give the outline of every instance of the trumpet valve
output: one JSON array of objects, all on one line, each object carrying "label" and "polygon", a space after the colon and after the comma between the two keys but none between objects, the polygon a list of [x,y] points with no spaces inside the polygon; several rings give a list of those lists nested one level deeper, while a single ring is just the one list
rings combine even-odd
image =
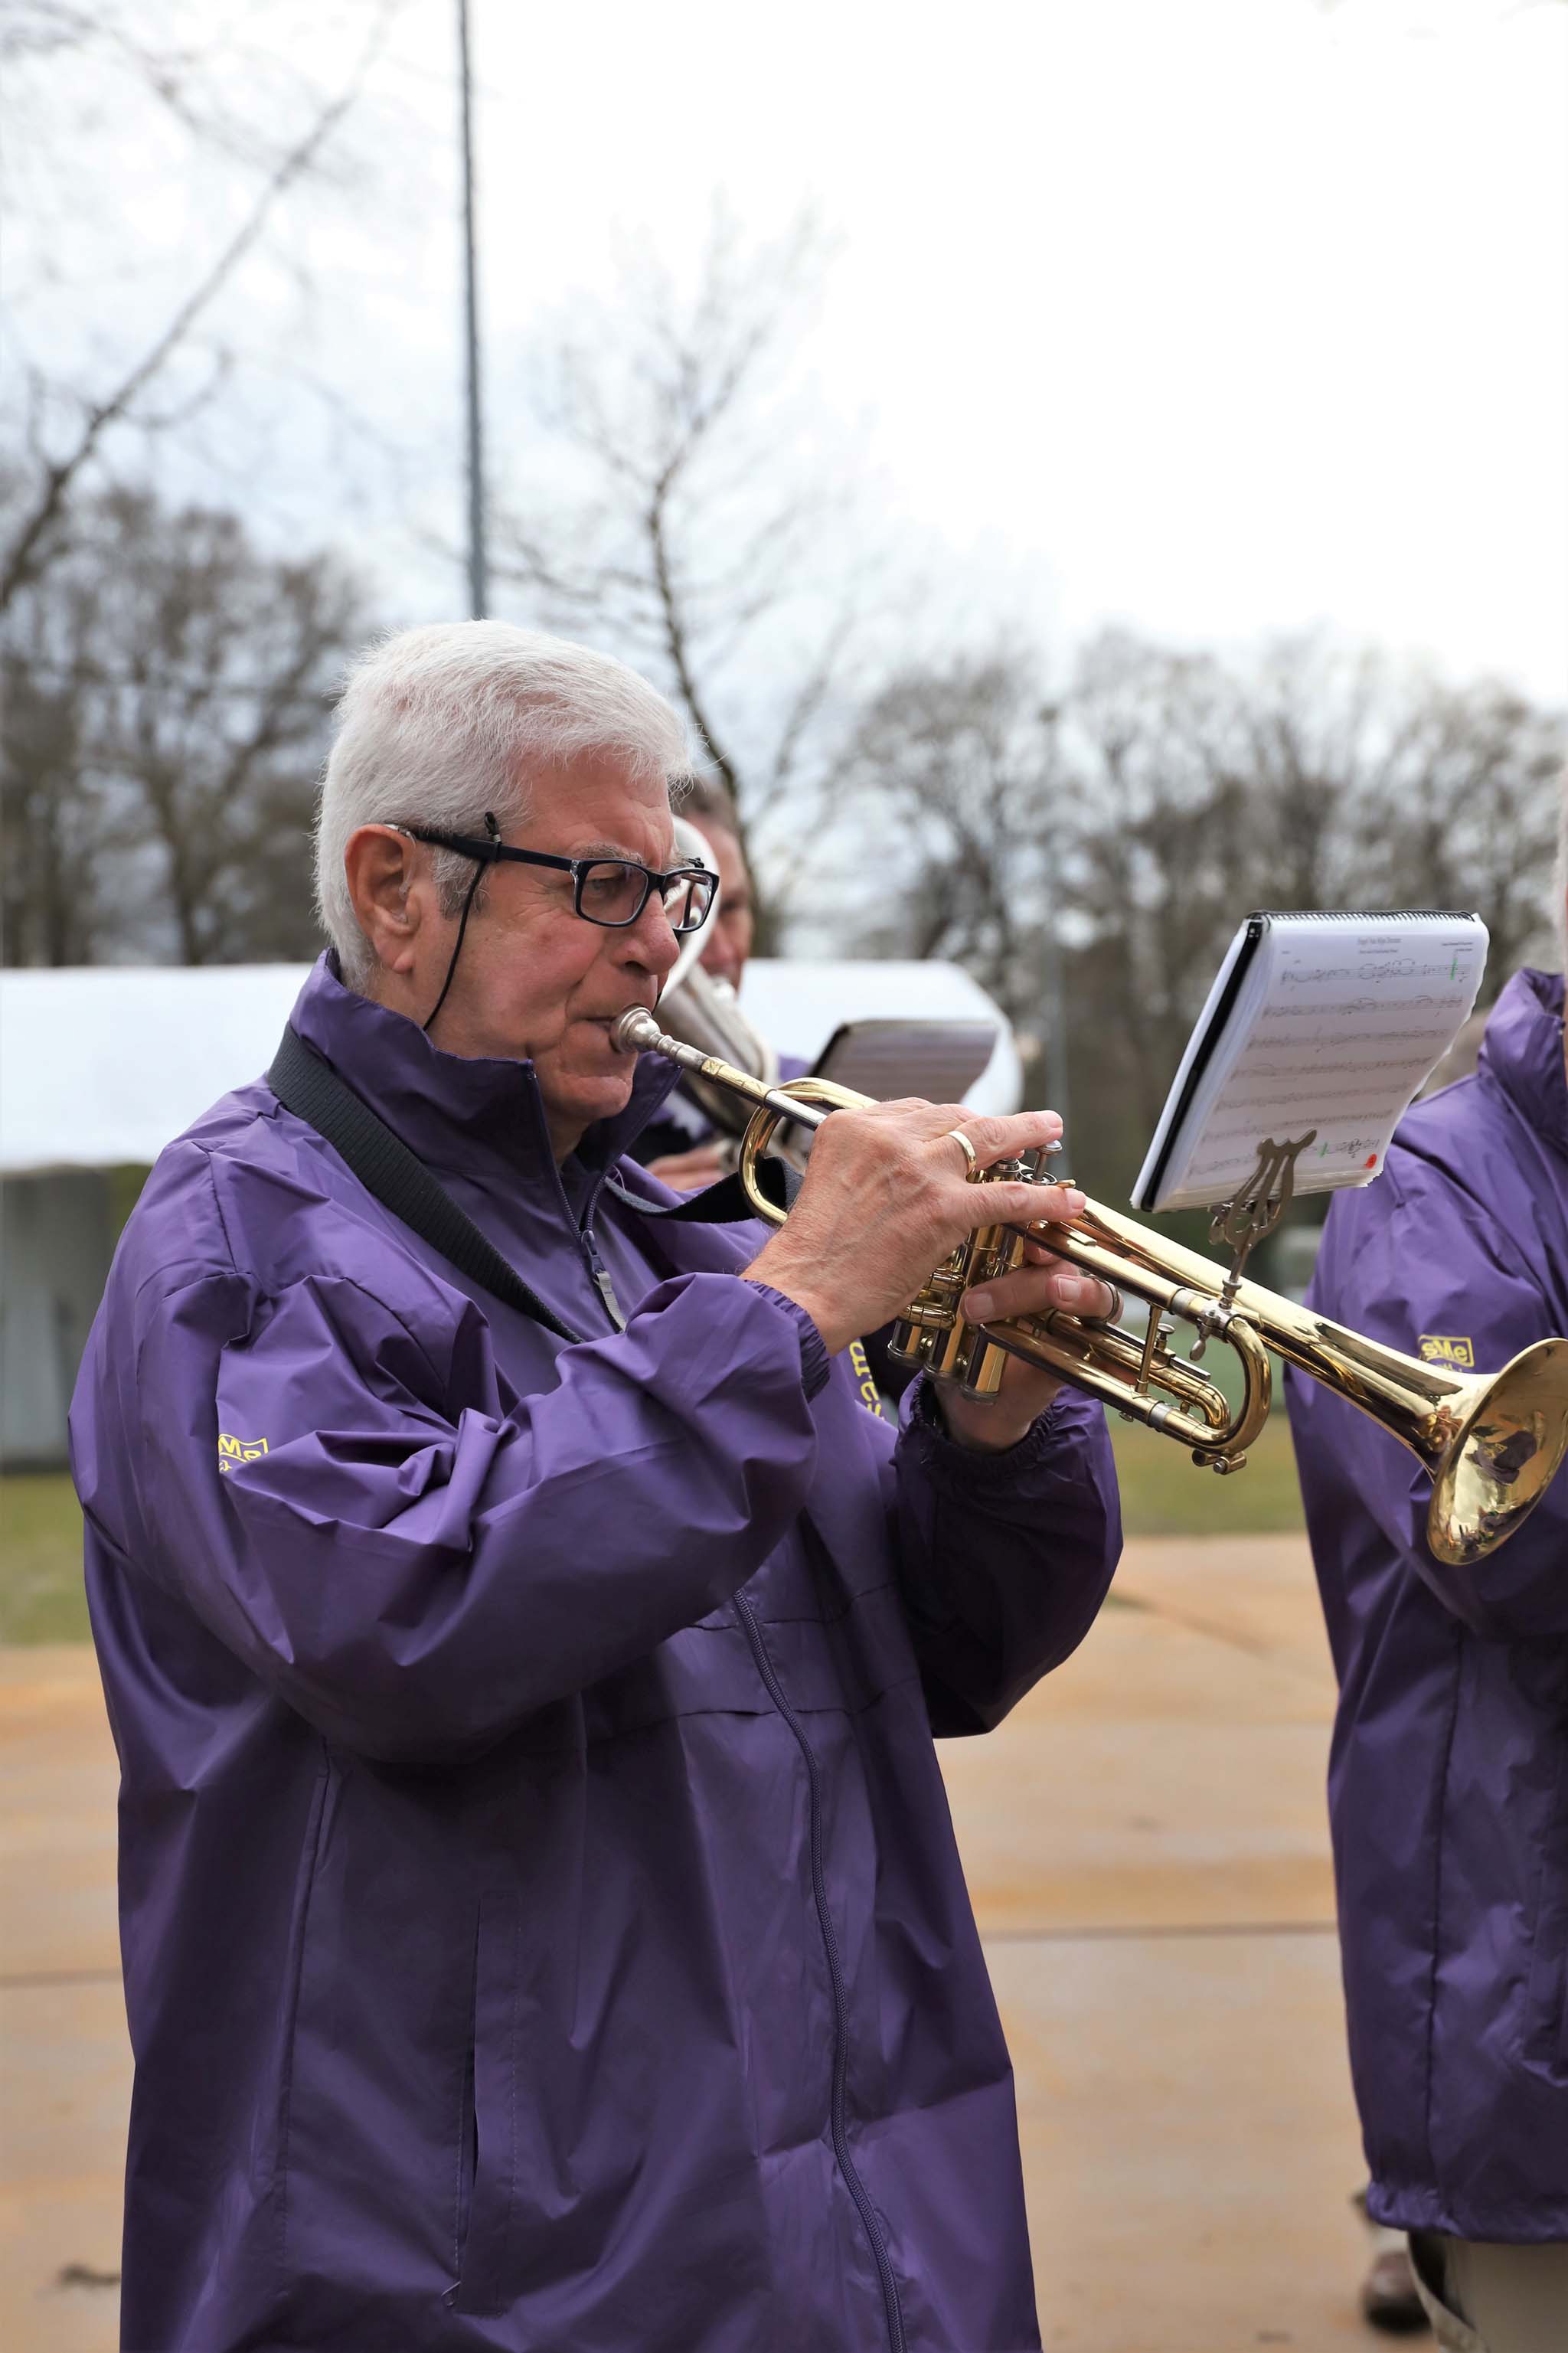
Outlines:
[{"label": "trumpet valve", "polygon": [[1159,1363],[1169,1356],[1167,1343],[1173,1326],[1162,1310],[1151,1304],[1139,1364],[1133,1386],[1135,1393],[1142,1397],[1149,1394],[1151,1376]]},{"label": "trumpet valve", "polygon": [[1020,1165],[1021,1180],[1042,1185],[1067,1186],[1074,1181],[1062,1171],[1050,1169],[1047,1164],[1052,1158],[1061,1155],[1065,1149],[1062,1142],[1058,1140],[1049,1145],[1036,1148],[1025,1155]]},{"label": "trumpet valve", "polygon": [[964,1267],[967,1251],[958,1251],[938,1268],[895,1321],[888,1350],[893,1360],[919,1368],[937,1371],[935,1354],[959,1321],[958,1302],[965,1286]]}]

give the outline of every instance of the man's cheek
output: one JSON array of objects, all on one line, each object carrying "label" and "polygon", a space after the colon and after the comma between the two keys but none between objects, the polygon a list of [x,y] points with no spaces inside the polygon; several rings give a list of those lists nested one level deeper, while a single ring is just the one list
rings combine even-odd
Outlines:
[{"label": "man's cheek", "polygon": [[534,988],[531,984],[518,1007],[528,1041],[527,1052],[534,1060],[558,1050],[570,1026],[558,1005],[539,1005]]}]

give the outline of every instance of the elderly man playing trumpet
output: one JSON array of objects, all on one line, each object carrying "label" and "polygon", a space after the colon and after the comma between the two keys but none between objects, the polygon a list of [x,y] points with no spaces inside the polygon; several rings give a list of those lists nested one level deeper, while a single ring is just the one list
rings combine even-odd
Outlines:
[{"label": "elderly man playing trumpet", "polygon": [[[902,1102],[833,1117],[783,1229],[659,1219],[673,1196],[621,1156],[676,1074],[616,1050],[610,1031],[627,1006],[650,1007],[710,885],[674,857],[668,788],[688,757],[674,714],[633,672],[575,646],[489,622],[394,637],[350,677],[322,792],[319,890],[332,943],[293,1010],[297,1045],[380,1120],[528,1287],[509,1303],[391,1211],[312,1124],[258,1082],[227,1096],[163,1155],[127,1229],[86,1359],[72,1420],[95,1635],[122,1768],[121,1940],[136,2071],[128,2174],[123,2341],[163,2353],[285,2346],[387,2353],[964,2353],[1037,2346],[1010,2071],[955,1852],[931,1736],[984,1732],[1085,1634],[1120,1548],[1113,1479],[1100,1409],[1017,1362],[991,1405],[916,1390],[900,1436],[861,1407],[844,1350],[900,1307],[972,1226],[1074,1212],[1074,1197],[965,1181],[970,1149],[984,1165],[1045,1145],[1058,1124]],[[1108,1308],[1102,1285],[1042,1262],[1010,1274],[989,1310]]]}]

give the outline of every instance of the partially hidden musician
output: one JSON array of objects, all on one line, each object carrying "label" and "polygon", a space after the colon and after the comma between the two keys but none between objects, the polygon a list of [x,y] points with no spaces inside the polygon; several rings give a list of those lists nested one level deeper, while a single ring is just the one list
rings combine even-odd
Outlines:
[{"label": "partially hidden musician", "polygon": [[[1568,1476],[1549,1485],[1530,1518],[1488,1559],[1458,1567],[1436,1559],[1426,1538],[1427,1481],[1387,1434],[1331,1393],[1290,1375],[1288,1388],[1310,1539],[1340,1688],[1329,1789],[1352,2070],[1372,2179],[1368,2208],[1374,2221],[1405,2232],[1440,2344],[1469,2353],[1559,2353],[1568,2342]],[[1511,976],[1489,1016],[1477,1069],[1406,1113],[1377,1183],[1334,1198],[1307,1304],[1331,1316],[1348,1313],[1372,1339],[1436,1364],[1489,1372],[1531,1344],[1568,1330],[1568,1095],[1562,974],[1526,969]],[[1568,925],[1568,799],[1555,896],[1560,940]]]},{"label": "partially hidden musician", "polygon": [[[717,900],[683,973],[679,965],[660,1000],[661,1018],[676,1034],[746,1069],[770,1084],[802,1075],[807,1066],[797,1057],[781,1053],[748,1022],[740,1008],[740,994],[755,933],[752,883],[734,802],[720,781],[705,776],[693,781],[680,796],[676,839],[714,866],[721,881]],[[631,1155],[678,1192],[701,1188],[733,1170],[745,1116],[728,1098],[683,1074],[636,1142]]]}]

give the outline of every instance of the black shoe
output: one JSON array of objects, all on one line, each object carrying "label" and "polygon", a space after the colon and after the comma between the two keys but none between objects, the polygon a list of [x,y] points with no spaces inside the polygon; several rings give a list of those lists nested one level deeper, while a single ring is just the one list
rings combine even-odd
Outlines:
[{"label": "black shoe", "polygon": [[1363,2315],[1371,2326],[1385,2333],[1409,2335],[1428,2331],[1431,2323],[1419,2296],[1408,2253],[1402,2245],[1384,2249],[1374,2258],[1363,2282],[1360,2298]]}]

